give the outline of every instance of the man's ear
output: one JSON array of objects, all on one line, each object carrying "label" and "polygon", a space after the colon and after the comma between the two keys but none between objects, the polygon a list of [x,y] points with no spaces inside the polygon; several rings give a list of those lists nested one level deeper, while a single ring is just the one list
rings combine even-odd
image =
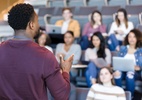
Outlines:
[{"label": "man's ear", "polygon": [[31,20],[29,23],[29,27],[32,31],[34,28],[34,24]]}]

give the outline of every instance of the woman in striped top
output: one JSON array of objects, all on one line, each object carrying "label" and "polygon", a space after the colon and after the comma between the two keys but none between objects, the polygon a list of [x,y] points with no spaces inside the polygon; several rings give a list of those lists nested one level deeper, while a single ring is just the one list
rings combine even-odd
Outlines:
[{"label": "woman in striped top", "polygon": [[100,70],[98,82],[97,84],[93,84],[89,92],[88,91],[87,99],[85,100],[126,100],[125,93],[123,89],[119,87],[114,85],[113,72],[111,69],[112,68],[106,67],[104,67]]}]

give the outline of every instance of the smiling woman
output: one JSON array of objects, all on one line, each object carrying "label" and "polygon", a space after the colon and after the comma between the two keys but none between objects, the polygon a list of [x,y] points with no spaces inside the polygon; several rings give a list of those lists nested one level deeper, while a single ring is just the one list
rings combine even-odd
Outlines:
[{"label": "smiling woman", "polygon": [[74,44],[74,33],[71,31],[67,31],[64,35],[64,43],[60,43],[57,45],[55,54],[57,58],[58,62],[59,60],[60,55],[62,55],[63,56],[65,60],[70,56],[73,54],[74,54],[73,64],[78,64],[80,60],[81,54],[81,49],[80,45],[76,44]]},{"label": "smiling woman", "polygon": [[[120,49],[118,56],[121,57],[126,58],[124,59],[129,59],[131,58],[134,62],[135,64],[134,69],[135,67],[135,71],[128,71],[126,72],[122,71],[118,70],[120,71],[117,70],[114,72],[116,85],[121,87],[122,85],[122,80],[125,79],[126,81],[126,90],[131,92],[132,96],[134,95],[135,85],[135,80],[141,80],[142,78],[141,78],[142,62],[142,35],[140,31],[136,29],[134,29],[130,31],[127,35],[124,41],[124,46],[121,46]],[[127,67],[129,66],[124,66]]]},{"label": "smiling woman", "polygon": [[109,50],[109,48],[108,50],[105,46],[105,40],[101,33],[102,32],[96,32],[92,35],[91,40],[91,44],[90,48],[88,48],[85,52],[85,60],[90,62],[88,65],[88,67],[86,71],[86,78],[88,86],[90,87],[91,85],[96,83],[96,80],[98,76],[98,73],[100,69],[98,65],[99,64],[94,63],[93,61],[97,59],[102,58],[103,61],[106,62],[106,66],[110,66],[111,62],[111,54]]},{"label": "smiling woman", "polygon": [[96,84],[92,85],[92,86],[87,96],[87,99],[85,100],[126,100],[125,94],[123,89],[114,85],[113,72],[111,68],[107,67],[105,68],[100,69],[100,71],[99,75],[98,84]]}]

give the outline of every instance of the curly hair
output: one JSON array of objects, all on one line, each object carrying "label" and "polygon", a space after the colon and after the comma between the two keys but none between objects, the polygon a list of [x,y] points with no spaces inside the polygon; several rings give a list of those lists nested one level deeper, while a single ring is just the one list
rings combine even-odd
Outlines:
[{"label": "curly hair", "polygon": [[124,40],[124,45],[129,45],[128,37],[131,32],[134,33],[135,36],[137,40],[136,45],[135,49],[136,48],[141,48],[142,46],[142,34],[140,30],[136,29],[132,29],[126,36]]},{"label": "curly hair", "polygon": [[8,22],[11,27],[15,30],[26,29],[27,26],[30,21],[34,19],[34,10],[33,6],[30,5],[30,4],[20,3],[22,4],[18,4],[12,7],[10,11],[8,13]]}]

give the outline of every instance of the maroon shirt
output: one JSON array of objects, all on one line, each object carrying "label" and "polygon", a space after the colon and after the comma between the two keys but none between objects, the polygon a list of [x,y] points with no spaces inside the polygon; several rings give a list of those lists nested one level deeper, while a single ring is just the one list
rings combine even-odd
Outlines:
[{"label": "maroon shirt", "polygon": [[55,99],[56,100],[67,100],[69,96],[70,90],[70,84],[69,77],[68,73],[64,72],[62,75],[60,72],[60,68],[53,54],[45,48],[41,47],[37,44],[29,40],[8,40],[10,41],[3,42],[0,46],[0,100],[48,100],[47,97],[47,87]]}]

